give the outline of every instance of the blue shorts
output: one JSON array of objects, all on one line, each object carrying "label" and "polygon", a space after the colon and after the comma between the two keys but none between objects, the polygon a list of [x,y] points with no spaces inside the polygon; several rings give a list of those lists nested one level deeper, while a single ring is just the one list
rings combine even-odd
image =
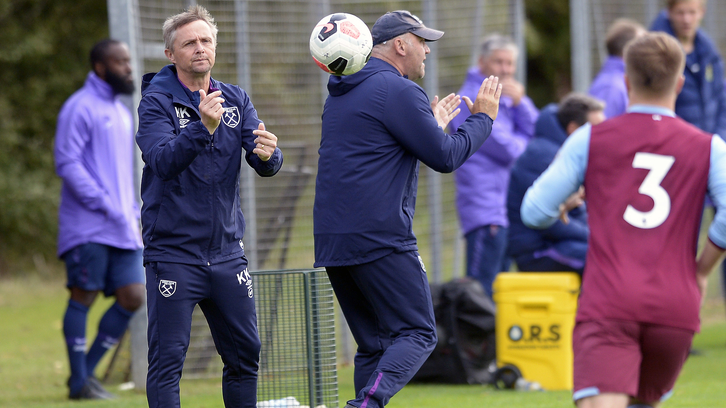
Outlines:
[{"label": "blue shorts", "polygon": [[112,296],[117,289],[134,283],[145,284],[145,273],[142,260],[142,250],[127,250],[96,243],[87,243],[75,247],[64,253],[61,258],[66,262],[67,276],[67,288],[76,287],[88,291],[103,291],[105,296]]}]

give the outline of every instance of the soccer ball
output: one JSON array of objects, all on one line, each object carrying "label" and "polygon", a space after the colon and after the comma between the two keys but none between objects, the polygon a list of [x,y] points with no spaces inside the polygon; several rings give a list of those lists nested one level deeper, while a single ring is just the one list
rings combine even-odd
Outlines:
[{"label": "soccer ball", "polygon": [[318,66],[326,72],[336,75],[349,75],[360,71],[368,61],[372,48],[372,35],[364,22],[354,15],[345,13],[335,13],[321,19],[311,33],[309,44],[311,55]]}]

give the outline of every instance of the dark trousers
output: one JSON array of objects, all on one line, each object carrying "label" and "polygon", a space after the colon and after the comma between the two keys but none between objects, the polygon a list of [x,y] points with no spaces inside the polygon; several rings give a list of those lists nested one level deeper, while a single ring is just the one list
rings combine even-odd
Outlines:
[{"label": "dark trousers", "polygon": [[393,253],[367,264],[339,267],[327,267],[326,270],[342,310],[358,347],[355,359],[355,370],[354,379],[356,398],[347,402],[359,408],[370,408],[383,407],[415,374],[433,350],[437,341],[430,289],[423,263],[416,251]]},{"label": "dark trousers", "polygon": [[203,266],[153,262],[146,265],[147,278],[149,365],[147,380],[147,397],[150,408],[180,407],[179,386],[184,360],[190,339],[192,316],[195,305],[199,304],[209,324],[214,342],[224,364],[222,388],[225,407],[255,408],[260,341],[258,335],[252,281],[247,269],[247,260],[241,257],[219,264]]},{"label": "dark trousers", "polygon": [[492,285],[496,276],[500,272],[509,270],[509,263],[506,254],[508,238],[508,228],[495,225],[487,225],[476,229],[466,234],[467,248],[467,276],[478,280],[481,284],[488,296],[492,299]]}]

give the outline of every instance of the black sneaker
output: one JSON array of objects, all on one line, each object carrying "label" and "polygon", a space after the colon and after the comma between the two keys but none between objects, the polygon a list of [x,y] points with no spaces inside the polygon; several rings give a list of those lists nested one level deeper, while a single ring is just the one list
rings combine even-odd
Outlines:
[{"label": "black sneaker", "polygon": [[105,400],[106,399],[114,399],[118,397],[106,390],[101,383],[97,378],[93,376],[89,376],[86,381],[86,385],[93,389],[100,394],[106,396]]},{"label": "black sneaker", "polygon": [[111,399],[107,395],[99,393],[98,391],[94,389],[86,383],[78,393],[74,394],[70,394],[69,397],[72,400],[104,400]]}]

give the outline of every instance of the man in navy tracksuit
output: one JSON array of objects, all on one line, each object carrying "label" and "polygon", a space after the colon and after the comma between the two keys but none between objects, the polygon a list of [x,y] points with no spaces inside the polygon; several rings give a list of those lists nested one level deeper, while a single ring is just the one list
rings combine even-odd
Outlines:
[{"label": "man in navy tracksuit", "polygon": [[665,32],[679,39],[686,54],[686,65],[684,70],[685,82],[683,88],[676,101],[675,113],[681,118],[707,132],[726,137],[726,93],[724,77],[724,64],[716,45],[699,26],[705,12],[705,0],[669,0],[668,9],[660,13],[651,26],[651,30]]},{"label": "man in navy tracksuit", "polygon": [[185,12],[168,18],[164,25],[165,54],[172,63],[157,73],[144,75],[143,98],[139,107],[139,129],[136,138],[145,162],[141,190],[143,202],[142,220],[148,303],[149,368],[147,382],[147,396],[150,407],[180,407],[179,384],[185,354],[189,343],[192,313],[198,303],[207,318],[217,350],[223,359],[223,398],[226,407],[255,407],[257,377],[260,343],[257,331],[252,283],[242,242],[245,225],[239,202],[239,177],[243,148],[247,162],[261,176],[272,176],[281,168],[282,158],[275,135],[266,131],[246,93],[238,87],[211,79],[211,69],[214,65],[217,28],[211,15],[202,6],[192,6]]},{"label": "man in navy tracksuit", "polygon": [[437,340],[430,292],[423,263],[418,253],[412,223],[415,207],[419,160],[437,171],[450,172],[457,168],[481,146],[488,136],[497,113],[501,88],[496,78],[485,79],[474,102],[464,98],[473,115],[451,136],[443,132],[447,124],[458,113],[459,97],[451,94],[439,102],[437,96],[431,105],[425,92],[412,81],[423,77],[425,67],[423,61],[430,50],[426,42],[440,39],[444,32],[426,28],[419,19],[406,11],[395,11],[383,15],[372,28],[373,46],[371,59],[360,72],[344,77],[331,76],[328,85],[329,95],[324,108],[314,211],[315,267],[325,266],[338,300],[357,343],[354,380],[356,396],[347,405],[357,408],[381,407],[409,381],[434,348]]},{"label": "man in navy tracksuit", "polygon": [[[559,104],[550,104],[541,111],[535,126],[534,137],[512,167],[507,197],[507,211],[509,222],[508,255],[514,258],[519,271],[573,271],[581,274],[584,268],[588,244],[589,228],[587,222],[587,215],[584,203],[568,212],[569,222],[565,223],[559,220],[546,229],[533,229],[523,224],[520,214],[521,205],[526,191],[554,160],[558,151],[569,135],[586,123],[594,125],[605,120],[604,107],[602,102],[587,95],[574,93],[565,97]],[[572,199],[582,201],[579,192]]]}]

